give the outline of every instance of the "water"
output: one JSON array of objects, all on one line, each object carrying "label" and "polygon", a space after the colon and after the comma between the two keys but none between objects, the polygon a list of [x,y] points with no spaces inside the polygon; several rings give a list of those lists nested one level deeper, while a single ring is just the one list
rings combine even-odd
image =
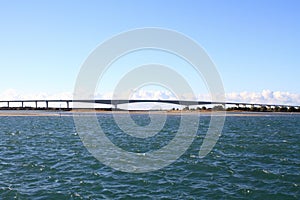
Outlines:
[{"label": "water", "polygon": [[[208,116],[200,116],[200,125],[197,137],[186,153],[175,162],[167,167],[153,172],[138,174],[120,172],[103,165],[90,154],[83,145],[75,129],[72,116],[14,117],[0,117],[0,199],[158,199],[276,199],[300,199],[300,115],[273,115],[271,116],[237,116],[227,117],[223,133],[214,149],[203,159],[196,158],[210,119]],[[170,115],[166,129],[154,139],[160,141],[150,141],[134,140],[134,145],[127,145],[123,142],[118,143],[128,149],[132,146],[132,151],[141,152],[160,147],[162,143],[167,143],[174,135],[178,126],[178,116]],[[111,127],[107,127],[110,139],[117,144],[120,139],[118,134],[117,127],[111,122]],[[147,115],[139,115],[134,117],[138,125],[144,125],[150,122]],[[111,116],[103,114],[98,116],[100,122],[111,120]],[[114,137],[114,131],[118,136]]]}]

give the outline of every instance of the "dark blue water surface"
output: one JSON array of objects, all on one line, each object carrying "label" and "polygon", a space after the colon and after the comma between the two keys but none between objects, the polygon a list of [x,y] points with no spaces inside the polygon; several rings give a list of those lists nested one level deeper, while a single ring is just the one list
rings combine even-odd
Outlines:
[{"label": "dark blue water surface", "polygon": [[[72,116],[54,116],[0,117],[0,199],[300,199],[300,115],[273,115],[269,116],[227,116],[222,135],[213,150],[203,160],[197,157],[202,142],[210,120],[210,116],[201,116],[199,130],[193,143],[183,156],[172,164],[160,170],[151,172],[138,174],[121,172],[104,165],[92,156],[83,145],[76,131]],[[170,115],[162,132],[150,140],[137,139],[126,143],[126,137],[121,140],[118,136],[118,128],[112,123],[107,129],[108,137],[116,143],[122,145],[129,150],[143,152],[163,146],[174,137],[179,124],[178,116]],[[140,115],[136,123],[142,125],[150,122],[147,116]],[[98,116],[100,122],[112,120],[108,114],[102,114]]]}]

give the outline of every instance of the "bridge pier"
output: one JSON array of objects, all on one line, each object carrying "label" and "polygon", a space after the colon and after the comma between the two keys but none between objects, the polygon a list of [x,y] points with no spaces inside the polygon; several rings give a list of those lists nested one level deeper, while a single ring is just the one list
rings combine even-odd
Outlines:
[{"label": "bridge pier", "polygon": [[24,106],[24,101],[21,101],[21,105],[23,109]]},{"label": "bridge pier", "polygon": [[9,109],[9,106],[10,102],[8,100],[7,102],[7,106]]},{"label": "bridge pier", "polygon": [[48,103],[50,102],[46,101],[46,109],[48,109]]},{"label": "bridge pier", "polygon": [[117,108],[118,104],[113,104],[114,108],[114,110],[117,110],[118,108],[118,106]]},{"label": "bridge pier", "polygon": [[69,101],[66,101],[67,105],[67,109],[69,109]]},{"label": "bridge pier", "polygon": [[37,103],[37,101],[35,101],[35,108],[37,109],[38,108]]}]

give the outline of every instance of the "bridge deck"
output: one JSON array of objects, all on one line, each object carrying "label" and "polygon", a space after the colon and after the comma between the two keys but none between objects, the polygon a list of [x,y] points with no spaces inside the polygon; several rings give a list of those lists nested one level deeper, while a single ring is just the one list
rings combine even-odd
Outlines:
[{"label": "bridge deck", "polygon": [[61,103],[63,102],[67,104],[67,108],[69,108],[69,104],[72,103],[91,103],[102,104],[113,105],[115,106],[120,104],[141,103],[161,103],[172,104],[188,106],[205,105],[235,105],[240,106],[238,105],[249,106],[257,106],[276,107],[274,106],[283,107],[300,107],[299,105],[268,104],[258,103],[233,102],[229,102],[207,101],[185,100],[162,100],[144,99],[138,100],[140,99],[132,99],[128,100],[120,99],[97,99],[93,100],[0,100],[0,103],[7,103],[7,107],[9,107],[10,103],[21,103],[21,104],[23,108],[24,103],[35,103],[35,104],[37,108],[37,103],[45,103],[47,109],[49,105],[49,103]]}]

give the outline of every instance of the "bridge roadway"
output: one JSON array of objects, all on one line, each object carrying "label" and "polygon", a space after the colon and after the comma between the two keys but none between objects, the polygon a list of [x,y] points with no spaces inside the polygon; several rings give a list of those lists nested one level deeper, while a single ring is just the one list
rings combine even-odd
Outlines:
[{"label": "bridge roadway", "polygon": [[136,103],[161,103],[172,104],[188,106],[205,105],[232,105],[241,106],[239,105],[246,106],[256,106],[263,107],[261,106],[272,107],[276,107],[274,106],[283,107],[297,107],[299,108],[300,106],[290,105],[267,104],[257,103],[251,103],[233,102],[229,102],[207,101],[185,100],[150,100],[128,99],[130,100],[114,99],[97,99],[93,100],[1,100],[0,103],[7,103],[7,107],[9,108],[10,107],[10,103],[21,103],[20,107],[24,108],[24,103],[35,103],[35,108],[38,108],[38,103],[45,103],[43,107],[48,108],[49,108],[49,103],[66,103],[66,107],[70,109],[70,103],[75,103],[73,102],[82,103],[93,103],[102,104],[113,105],[117,109],[117,105],[121,104]]}]

